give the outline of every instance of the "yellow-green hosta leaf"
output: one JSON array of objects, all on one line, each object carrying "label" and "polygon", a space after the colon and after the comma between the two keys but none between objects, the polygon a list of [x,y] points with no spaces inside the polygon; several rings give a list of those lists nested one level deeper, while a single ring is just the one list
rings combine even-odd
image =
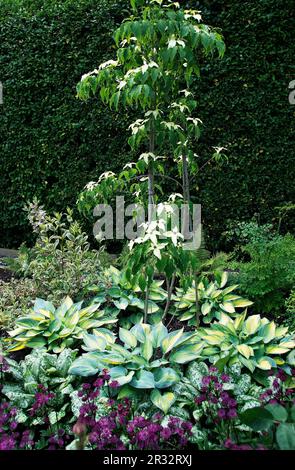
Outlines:
[{"label": "yellow-green hosta leaf", "polygon": [[261,327],[259,331],[259,336],[262,336],[263,338],[263,342],[266,344],[272,341],[276,336],[276,326],[274,322],[273,321]]},{"label": "yellow-green hosta leaf", "polygon": [[152,391],[151,396],[151,400],[154,405],[166,414],[167,414],[170,408],[176,400],[176,396],[171,392],[169,392],[162,394],[159,392],[160,391],[156,389]]},{"label": "yellow-green hosta leaf", "polygon": [[221,289],[223,287],[227,284],[228,280],[228,274],[225,270],[222,274],[221,279],[220,285]]},{"label": "yellow-green hosta leaf", "polygon": [[128,330],[123,328],[120,328],[119,331],[119,336],[120,340],[128,346],[135,348],[137,345],[137,340],[135,336]]},{"label": "yellow-green hosta leaf", "polygon": [[153,348],[152,339],[151,335],[149,335],[141,346],[141,350],[142,356],[146,361],[149,361],[151,358],[153,354]]},{"label": "yellow-green hosta leaf", "polygon": [[165,339],[163,339],[161,346],[163,353],[166,354],[173,349],[173,348],[177,343],[177,342],[181,337],[183,333],[183,327],[182,329],[169,333]]},{"label": "yellow-green hosta leaf", "polygon": [[288,327],[278,326],[280,327],[276,327],[276,338],[281,338],[283,337],[288,333],[289,329]]},{"label": "yellow-green hosta leaf", "polygon": [[[223,300],[226,301],[231,301],[229,302],[239,300],[242,298],[239,295],[229,294],[225,295],[223,295]],[[223,291],[222,291],[223,293],[225,292]]]},{"label": "yellow-green hosta leaf", "polygon": [[[235,285],[228,286],[227,288],[226,288],[222,290],[223,294],[223,296],[227,296],[229,294],[234,290],[238,288],[240,286],[237,284]],[[239,295],[238,297],[240,297]]]},{"label": "yellow-green hosta leaf", "polygon": [[237,316],[234,321],[234,327],[238,332],[241,329],[244,323],[244,321],[246,317],[246,312],[244,312],[244,313]]},{"label": "yellow-green hosta leaf", "polygon": [[191,303],[187,301],[181,301],[177,303],[177,308],[182,309],[190,307]]},{"label": "yellow-green hosta leaf", "polygon": [[212,306],[213,305],[208,302],[204,303],[201,307],[201,311],[204,316],[211,312]]},{"label": "yellow-green hosta leaf", "polygon": [[261,319],[260,315],[253,315],[249,317],[247,317],[249,318],[245,321],[244,326],[246,333],[248,333],[248,335],[254,334],[259,328],[261,324]]},{"label": "yellow-green hosta leaf", "polygon": [[235,313],[235,306],[234,308],[233,303],[229,302],[225,302],[221,304],[220,303],[220,308],[226,312],[229,313]]},{"label": "yellow-green hosta leaf", "polygon": [[216,290],[216,291],[212,293],[210,297],[213,299],[215,299],[221,294],[223,294],[223,290]]},{"label": "yellow-green hosta leaf", "polygon": [[285,347],[283,348],[293,349],[295,346],[295,341],[291,340],[292,341],[283,341],[285,340],[281,341],[280,346]]},{"label": "yellow-green hosta leaf", "polygon": [[16,321],[16,325],[19,327],[22,327],[23,329],[34,330],[38,330],[40,329],[40,325],[38,320],[33,319],[29,317],[21,317]]},{"label": "yellow-green hosta leaf", "polygon": [[254,356],[254,353],[253,348],[245,344],[240,344],[242,345],[237,345],[237,348],[240,353],[249,360],[250,356]]},{"label": "yellow-green hosta leaf", "polygon": [[153,326],[151,334],[152,338],[153,345],[155,348],[160,347],[161,344],[163,339],[168,335],[168,331],[165,325],[161,322],[160,322]]},{"label": "yellow-green hosta leaf", "polygon": [[161,367],[163,368],[159,368],[154,372],[155,384],[156,388],[161,389],[167,388],[179,382],[180,378],[180,377],[175,370],[169,367]]},{"label": "yellow-green hosta leaf", "polygon": [[197,343],[199,344],[189,345],[185,345],[180,348],[180,349],[175,351],[170,355],[169,360],[178,364],[184,364],[189,362],[199,357],[203,347],[203,343]]},{"label": "yellow-green hosta leaf", "polygon": [[249,300],[245,299],[237,299],[239,300],[234,300],[233,303],[234,307],[240,308],[244,308],[253,305],[253,302]]},{"label": "yellow-green hosta leaf", "polygon": [[[216,287],[215,287],[214,283],[211,283],[208,288],[204,291],[204,296],[206,297],[210,297],[213,292],[216,291]],[[221,290],[220,292],[222,292]]]},{"label": "yellow-green hosta leaf", "polygon": [[274,365],[277,365],[274,362],[274,361],[267,357],[263,357],[257,361],[257,367],[263,370],[271,370]]},{"label": "yellow-green hosta leaf", "polygon": [[271,346],[271,345],[266,347],[266,353],[269,354],[283,354],[289,352],[289,348],[280,346],[275,346],[277,345]]},{"label": "yellow-green hosta leaf", "polygon": [[202,339],[206,341],[208,344],[213,345],[219,345],[224,337],[224,335],[225,334],[221,333],[221,336],[216,334],[208,335],[206,335],[202,336]]}]

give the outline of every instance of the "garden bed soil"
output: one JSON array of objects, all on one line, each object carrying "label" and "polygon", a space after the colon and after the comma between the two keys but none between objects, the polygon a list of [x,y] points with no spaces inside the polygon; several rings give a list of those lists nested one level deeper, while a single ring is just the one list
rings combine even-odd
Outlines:
[{"label": "garden bed soil", "polygon": [[0,281],[7,282],[8,282],[12,279],[13,275],[13,273],[11,271],[1,267],[0,265]]}]

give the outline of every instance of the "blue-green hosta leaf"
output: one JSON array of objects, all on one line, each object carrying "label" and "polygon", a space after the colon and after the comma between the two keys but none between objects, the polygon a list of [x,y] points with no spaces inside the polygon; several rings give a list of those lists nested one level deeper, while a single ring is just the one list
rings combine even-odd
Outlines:
[{"label": "blue-green hosta leaf", "polygon": [[164,324],[161,322],[160,322],[153,326],[151,335],[152,339],[153,346],[156,348],[160,347],[161,344],[164,338],[168,335],[168,331]]},{"label": "blue-green hosta leaf", "polygon": [[132,378],[131,384],[134,388],[143,389],[151,389],[155,388],[155,381],[153,373],[143,370],[141,370],[136,373],[136,376]]},{"label": "blue-green hosta leaf", "polygon": [[130,371],[130,372],[125,368],[121,366],[116,366],[118,367],[114,367],[109,370],[109,373],[112,379],[117,381],[120,386],[130,383],[135,373],[135,371]]},{"label": "blue-green hosta leaf", "polygon": [[53,304],[51,302],[43,300],[44,299],[37,298],[35,301],[33,309],[34,309],[34,312],[43,314],[44,315],[47,317],[50,317],[49,312],[53,313],[55,312],[55,308]]},{"label": "blue-green hosta leaf", "polygon": [[171,392],[169,392],[162,394],[159,392],[160,391],[156,389],[152,391],[151,396],[151,400],[154,405],[161,410],[162,410],[166,415],[169,410],[176,400],[176,396]]},{"label": "blue-green hosta leaf", "polygon": [[85,377],[94,375],[104,368],[99,359],[99,356],[94,353],[87,353],[76,359],[72,364],[69,370],[69,374]]},{"label": "blue-green hosta leaf", "polygon": [[126,329],[122,328],[120,328],[119,331],[119,337],[122,342],[129,347],[134,348],[137,346],[137,339],[133,333],[132,335],[132,332]]},{"label": "blue-green hosta leaf", "polygon": [[180,377],[174,369],[170,368],[162,368],[160,369],[159,369],[154,372],[155,384],[156,388],[162,389],[165,388],[169,387],[179,382],[180,378]]}]

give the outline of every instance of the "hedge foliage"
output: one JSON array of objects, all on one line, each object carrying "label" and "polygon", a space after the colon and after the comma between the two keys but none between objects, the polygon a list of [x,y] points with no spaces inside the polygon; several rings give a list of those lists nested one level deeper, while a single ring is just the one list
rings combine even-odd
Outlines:
[{"label": "hedge foliage", "polygon": [[[17,246],[22,240],[30,238],[22,209],[23,203],[37,195],[48,209],[60,209],[75,203],[78,193],[88,181],[93,180],[104,170],[119,170],[124,163],[132,158],[127,142],[127,129],[132,117],[107,111],[97,99],[85,103],[77,101],[74,88],[82,75],[113,55],[112,32],[125,15],[130,0],[44,0],[1,0],[0,5],[0,78],[4,88],[4,103],[1,107],[0,134],[0,245]],[[193,195],[202,203],[204,224],[210,237],[210,248],[220,248],[221,233],[226,230],[227,220],[239,219],[246,220],[258,214],[261,222],[269,222],[276,216],[275,206],[294,200],[295,167],[294,162],[294,136],[295,108],[288,101],[288,83],[295,78],[293,61],[295,50],[291,21],[293,10],[291,3],[283,0],[231,1],[204,0],[187,2],[201,9],[206,22],[222,29],[228,47],[223,61],[210,61],[204,65],[201,80],[196,83],[196,97],[199,102],[198,116],[204,121],[204,130],[200,141],[195,145],[202,165],[212,154],[212,146],[222,145],[228,149],[229,163],[218,169],[208,165],[200,175],[193,178]],[[292,221],[288,219],[284,229],[294,229]]]}]

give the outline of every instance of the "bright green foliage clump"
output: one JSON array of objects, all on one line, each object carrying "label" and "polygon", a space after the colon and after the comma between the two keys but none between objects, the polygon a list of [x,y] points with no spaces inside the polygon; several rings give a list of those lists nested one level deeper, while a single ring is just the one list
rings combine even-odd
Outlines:
[{"label": "bright green foliage clump", "polygon": [[199,337],[203,344],[202,357],[208,359],[221,370],[227,365],[232,365],[239,362],[253,373],[256,368],[263,370],[270,370],[279,366],[285,368],[290,372],[288,364],[294,365],[294,355],[291,351],[295,348],[294,334],[288,334],[288,328],[284,327],[276,326],[274,322],[255,314],[246,318],[246,313],[238,316],[233,320],[227,314],[222,314],[220,322],[212,324],[209,328],[203,328],[198,331]]},{"label": "bright green foliage clump", "polygon": [[[254,303],[232,292],[240,286],[236,285],[226,286],[228,279],[228,275],[226,272],[220,273],[217,272],[213,281],[208,280],[205,276],[198,285],[198,302],[201,308],[202,319],[204,323],[209,323],[215,318],[220,319],[223,312],[227,313],[234,316],[237,315],[236,309],[250,306]],[[174,299],[176,307],[180,312],[176,312],[180,321],[184,321],[189,320],[189,324],[196,324],[196,291],[194,285],[186,290],[178,288],[176,289],[177,293]]]},{"label": "bright green foliage clump", "polygon": [[279,313],[284,304],[284,295],[289,294],[295,283],[295,238],[291,235],[286,235],[267,242],[259,243],[254,243],[246,246],[244,250],[250,258],[249,262],[239,264],[238,268],[240,272],[238,278],[241,291],[250,297],[255,303],[255,308],[259,311]]},{"label": "bright green foliage clump", "polygon": [[117,320],[116,315],[108,316],[102,311],[98,311],[100,304],[95,304],[88,307],[82,308],[83,301],[75,304],[68,296],[61,305],[57,308],[50,302],[41,299],[37,299],[30,314],[24,317],[19,318],[15,323],[16,327],[13,331],[9,332],[10,338],[6,340],[9,344],[8,351],[17,351],[26,348],[45,348],[56,353],[63,351],[67,347],[74,346],[77,341],[83,339],[83,333],[89,329],[98,328],[106,324],[114,324]]}]

